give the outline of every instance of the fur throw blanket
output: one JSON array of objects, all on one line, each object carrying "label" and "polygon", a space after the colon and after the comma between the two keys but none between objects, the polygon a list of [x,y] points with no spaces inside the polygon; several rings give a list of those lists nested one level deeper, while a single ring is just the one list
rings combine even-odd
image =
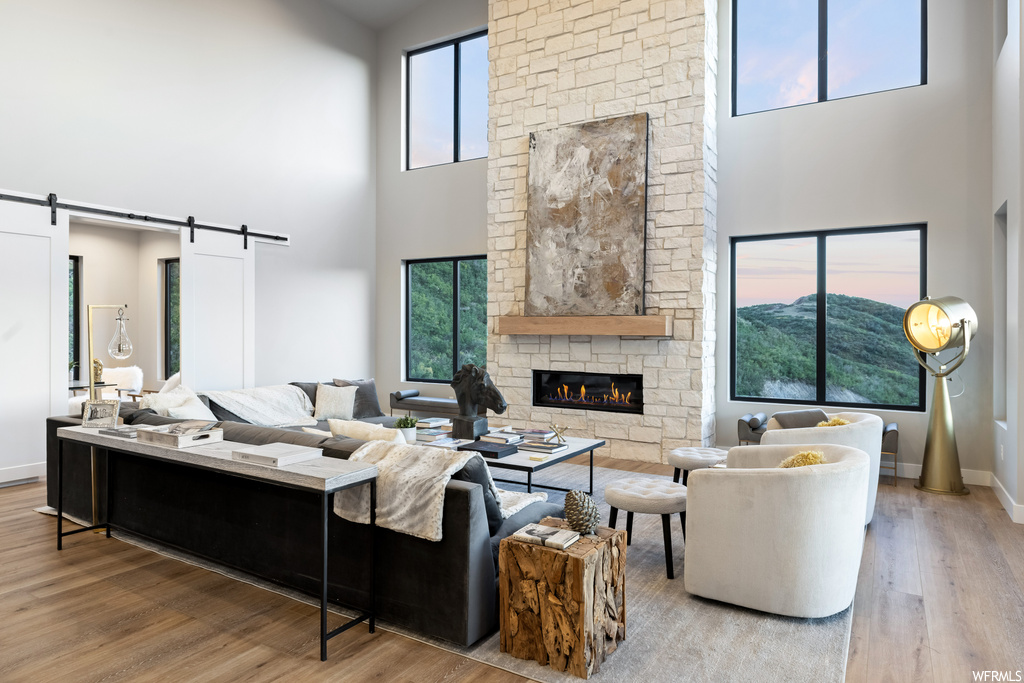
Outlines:
[{"label": "fur throw blanket", "polygon": [[199,393],[239,417],[255,425],[279,427],[288,426],[314,426],[318,422],[312,417],[313,405],[308,396],[302,389],[293,385],[274,385],[270,386],[224,391],[204,391]]},{"label": "fur throw blanket", "polygon": [[[445,489],[453,474],[461,470],[471,458],[483,458],[478,452],[459,451],[427,446],[403,445],[380,441],[372,441],[360,447],[349,459],[374,464],[378,467],[376,522],[378,526],[432,541],[440,541],[442,537],[442,520]],[[347,520],[358,523],[369,523],[369,487],[359,487],[334,494],[334,512]],[[533,502],[546,500],[546,493],[503,492],[496,488],[488,470],[489,487],[502,506],[502,514],[505,519]]]}]

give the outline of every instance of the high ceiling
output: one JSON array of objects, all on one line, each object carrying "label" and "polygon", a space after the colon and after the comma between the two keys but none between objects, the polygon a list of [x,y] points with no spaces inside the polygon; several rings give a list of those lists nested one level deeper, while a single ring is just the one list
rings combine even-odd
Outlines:
[{"label": "high ceiling", "polygon": [[410,11],[424,2],[424,0],[327,0],[338,7],[349,17],[373,29],[381,29],[389,25]]}]

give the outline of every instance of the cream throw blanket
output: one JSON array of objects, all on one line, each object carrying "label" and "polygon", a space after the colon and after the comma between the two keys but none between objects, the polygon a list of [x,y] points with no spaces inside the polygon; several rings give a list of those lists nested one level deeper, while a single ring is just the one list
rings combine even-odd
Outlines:
[{"label": "cream throw blanket", "polygon": [[293,426],[316,425],[317,421],[312,417],[313,405],[308,396],[302,389],[293,385],[275,385],[270,386],[224,391],[204,391],[199,393],[206,396],[230,412],[255,425],[280,427]]},{"label": "cream throw blanket", "polygon": [[[483,458],[479,453],[471,451],[458,451],[426,446],[402,445],[380,441],[372,441],[360,447],[349,459],[374,464],[378,467],[376,522],[379,526],[431,541],[440,541],[442,537],[442,520],[445,489],[452,475],[462,469],[471,458]],[[335,513],[347,520],[358,523],[369,523],[369,487],[358,487],[337,493],[334,500]],[[496,488],[488,470],[489,487],[501,504],[503,517],[507,518],[533,502],[547,500],[546,493],[503,492]]]}]

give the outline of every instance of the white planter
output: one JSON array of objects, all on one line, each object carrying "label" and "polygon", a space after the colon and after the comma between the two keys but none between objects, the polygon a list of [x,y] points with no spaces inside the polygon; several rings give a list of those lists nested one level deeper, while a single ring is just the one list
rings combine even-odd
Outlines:
[{"label": "white planter", "polygon": [[402,432],[407,444],[415,444],[417,440],[417,430],[414,426],[410,428],[402,428],[398,430]]}]

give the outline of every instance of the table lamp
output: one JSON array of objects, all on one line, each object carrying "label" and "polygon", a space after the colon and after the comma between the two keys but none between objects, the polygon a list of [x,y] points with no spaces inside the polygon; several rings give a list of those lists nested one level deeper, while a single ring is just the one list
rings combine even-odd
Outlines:
[{"label": "table lamp", "polygon": [[[965,360],[970,348],[970,341],[976,333],[978,324],[977,315],[970,305],[957,297],[943,297],[934,299],[926,298],[909,306],[904,316],[903,327],[907,338],[917,351],[914,355],[920,365],[936,378],[920,479],[914,487],[927,492],[956,495],[965,495],[969,493],[963,482],[954,430],[950,399],[946,385],[948,378]],[[938,354],[943,351],[961,349],[957,355],[945,363],[938,361]],[[921,354],[932,354],[940,366],[933,370]]]}]

